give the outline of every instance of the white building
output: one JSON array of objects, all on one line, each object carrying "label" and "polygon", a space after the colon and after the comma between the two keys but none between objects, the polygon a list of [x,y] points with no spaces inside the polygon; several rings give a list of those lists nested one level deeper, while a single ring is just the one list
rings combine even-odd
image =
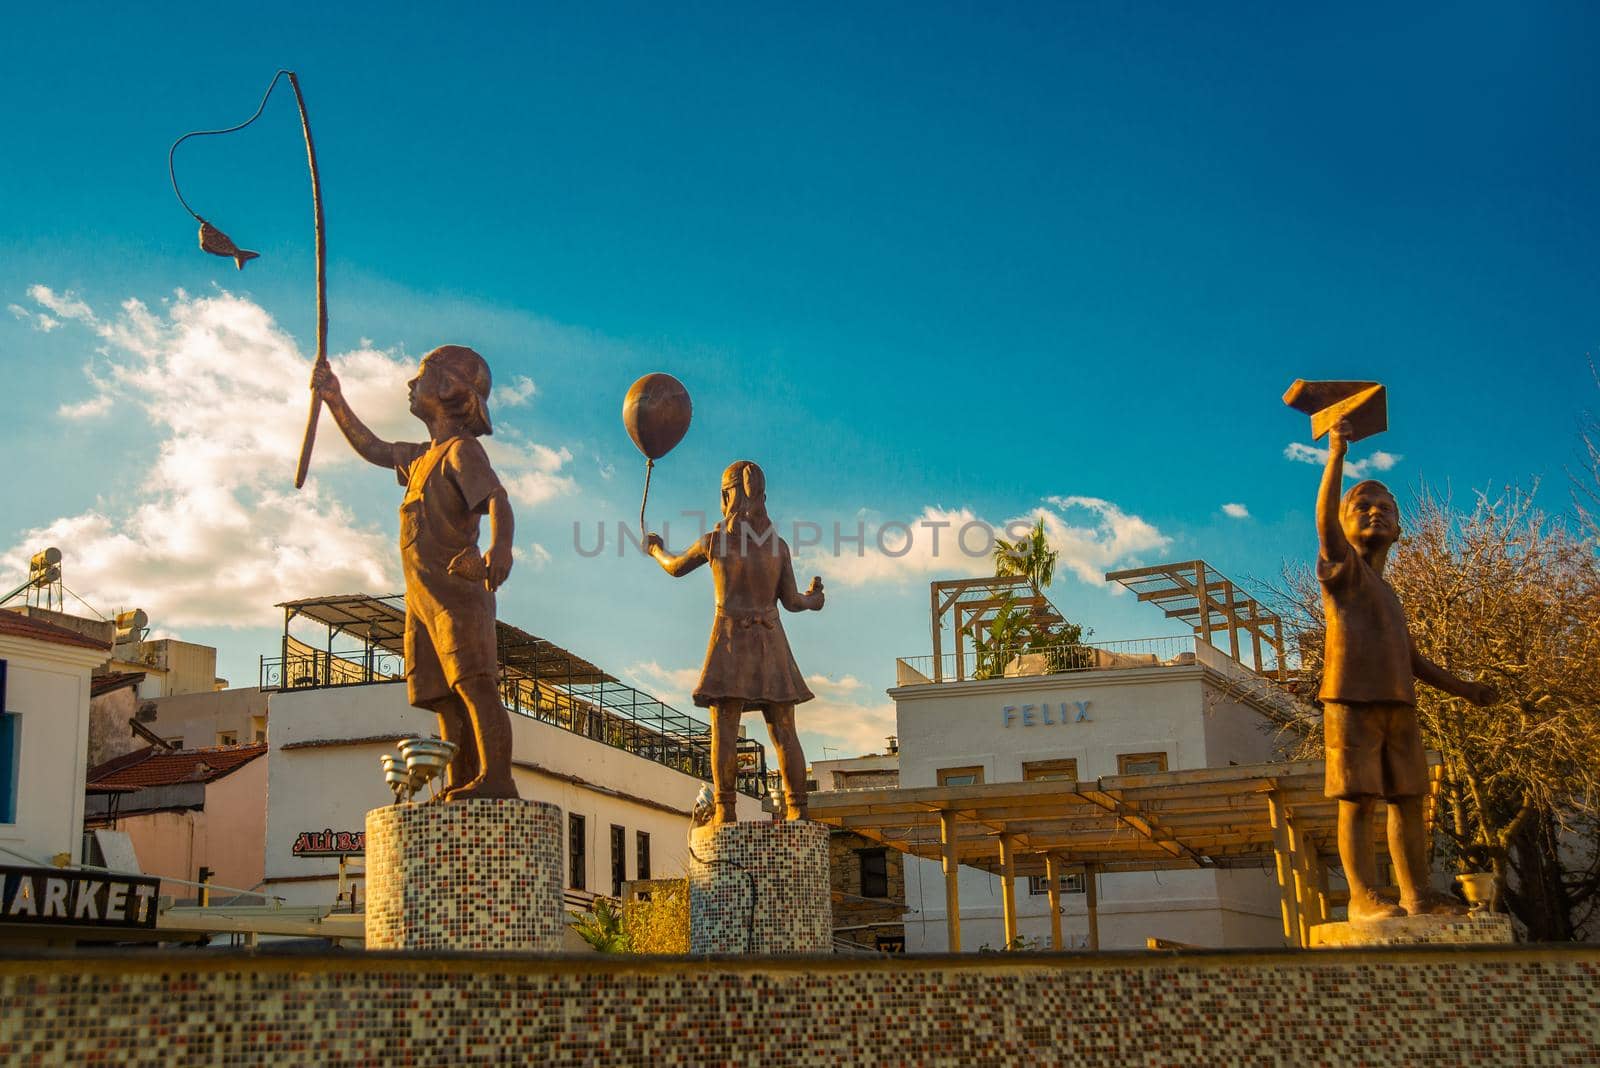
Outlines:
[{"label": "white building", "polygon": [[[379,761],[405,737],[438,737],[437,717],[409,705],[402,673],[403,606],[396,599],[351,595],[287,603],[284,637],[278,656],[261,659],[261,688],[162,700],[155,728],[179,711],[190,745],[252,715],[264,696],[266,733],[263,891],[295,905],[331,906],[343,890],[347,907],[361,901],[359,858],[341,865],[339,857],[360,858],[367,811],[394,802]],[[677,876],[686,871],[690,808],[710,773],[708,728],[558,646],[498,622],[503,701],[512,713],[513,773],[522,797],[561,805],[568,823],[564,881],[573,902],[619,893],[624,881]],[[740,817],[764,819],[765,752],[758,742],[741,741]],[[208,705],[216,711],[214,723],[202,714]]]},{"label": "white building", "polygon": [[[902,659],[894,689],[899,741],[899,786],[908,788],[1053,779],[1089,782],[1103,777],[1262,762],[1275,757],[1263,712],[1267,705],[1290,700],[1259,668],[1253,670],[1201,637],[1088,645],[1012,657],[999,669],[971,671],[978,662],[961,643],[955,653]],[[1070,948],[1090,944],[1085,876],[1095,879],[1100,949],[1143,948],[1151,937],[1202,946],[1282,946],[1278,891],[1271,871],[1251,870],[1073,873],[1063,879],[1064,943]],[[943,875],[937,862],[906,857],[906,951],[939,952],[948,949]],[[963,867],[959,887],[962,948],[1004,947],[1001,877]],[[1050,943],[1048,900],[1043,878],[1032,878],[1017,888],[1018,933],[1033,944]],[[1227,619],[1259,624],[1249,637],[1257,643],[1275,620],[1227,584]],[[957,636],[996,601],[993,589],[980,582],[967,584],[950,603],[980,606],[955,616]],[[1176,619],[1189,614],[1158,584],[1138,590]],[[1232,633],[1231,648],[1239,649],[1237,631],[1220,619],[1220,605],[1207,620],[1206,634]]]},{"label": "white building", "polygon": [[63,855],[73,864],[81,860],[85,778],[84,754],[87,747],[91,675],[110,652],[109,632],[104,640],[19,613],[0,609],[0,848],[0,865],[48,863]]}]

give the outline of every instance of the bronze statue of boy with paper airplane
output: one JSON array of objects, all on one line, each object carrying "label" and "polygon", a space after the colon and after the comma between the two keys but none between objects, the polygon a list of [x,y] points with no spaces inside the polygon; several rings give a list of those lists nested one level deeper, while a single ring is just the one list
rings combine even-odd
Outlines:
[{"label": "bronze statue of boy with paper airplane", "polygon": [[[1428,788],[1426,762],[1415,707],[1416,680],[1481,705],[1498,699],[1490,686],[1456,678],[1420,654],[1412,640],[1400,601],[1382,574],[1390,549],[1401,534],[1396,499],[1381,482],[1365,479],[1343,492],[1343,461],[1350,443],[1387,429],[1386,394],[1377,382],[1294,382],[1284,402],[1312,416],[1314,436],[1329,435],[1329,455],[1316,507],[1320,552],[1316,568],[1327,622],[1324,673],[1319,698],[1323,705],[1326,754],[1326,796],[1338,800],[1338,850],[1350,891],[1348,919],[1359,922],[1411,914],[1463,912],[1459,905],[1430,889],[1423,802]],[[1400,896],[1398,904],[1377,893],[1372,818],[1379,798],[1388,802],[1388,840]]]}]

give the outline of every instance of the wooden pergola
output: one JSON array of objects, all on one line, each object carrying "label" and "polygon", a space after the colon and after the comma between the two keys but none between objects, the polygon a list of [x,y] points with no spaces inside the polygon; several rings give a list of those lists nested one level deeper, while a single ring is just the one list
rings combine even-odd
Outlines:
[{"label": "wooden pergola", "polygon": [[[1048,885],[1052,948],[1062,949],[1060,876],[1072,872],[1085,872],[1091,950],[1099,948],[1095,875],[1110,872],[1273,867],[1279,887],[1284,936],[1295,946],[1309,946],[1309,927],[1327,921],[1336,902],[1329,894],[1326,857],[1336,856],[1337,802],[1323,797],[1324,766],[1321,761],[1270,763],[1110,777],[1084,782],[1042,781],[812,793],[809,818],[864,836],[907,854],[943,863],[949,949],[961,950],[958,867],[980,868],[1001,877],[1005,939],[1009,945],[1017,935],[1015,879],[1042,874]],[[1436,805],[1439,766],[1436,755],[1430,761],[1431,794],[1426,809],[1430,829]],[[1375,835],[1383,842],[1383,819],[1374,820]]]},{"label": "wooden pergola", "polygon": [[[1133,592],[1139,601],[1152,603],[1170,619],[1177,619],[1192,626],[1197,637],[1209,643],[1214,635],[1227,634],[1230,656],[1242,664],[1241,635],[1249,637],[1255,672],[1283,681],[1287,678],[1283,626],[1280,618],[1203,560],[1191,560],[1111,572],[1104,575],[1107,582],[1116,582]],[[1276,666],[1271,673],[1265,668],[1263,642],[1272,644]]]}]

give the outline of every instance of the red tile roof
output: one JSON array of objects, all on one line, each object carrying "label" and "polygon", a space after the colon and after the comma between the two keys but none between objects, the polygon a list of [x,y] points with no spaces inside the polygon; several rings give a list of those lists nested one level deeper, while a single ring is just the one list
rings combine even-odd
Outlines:
[{"label": "red tile roof", "polygon": [[162,750],[152,746],[106,762],[89,771],[87,790],[111,792],[120,787],[147,787],[212,782],[265,754],[269,748],[264,742],[246,745],[176,750]]},{"label": "red tile roof", "polygon": [[146,676],[146,672],[122,672],[93,676],[91,683],[91,697],[99,697],[127,686],[137,686]]},{"label": "red tile roof", "polygon": [[109,652],[111,645],[69,629],[29,617],[13,611],[0,611],[0,634],[37,640],[57,644],[75,646]]}]

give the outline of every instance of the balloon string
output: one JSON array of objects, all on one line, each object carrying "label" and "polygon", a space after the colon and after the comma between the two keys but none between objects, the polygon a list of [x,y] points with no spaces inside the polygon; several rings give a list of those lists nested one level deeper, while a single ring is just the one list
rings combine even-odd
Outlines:
[{"label": "balloon string", "polygon": [[640,526],[641,538],[646,536],[645,512],[654,462],[652,458],[647,458],[646,478],[640,512]]}]

